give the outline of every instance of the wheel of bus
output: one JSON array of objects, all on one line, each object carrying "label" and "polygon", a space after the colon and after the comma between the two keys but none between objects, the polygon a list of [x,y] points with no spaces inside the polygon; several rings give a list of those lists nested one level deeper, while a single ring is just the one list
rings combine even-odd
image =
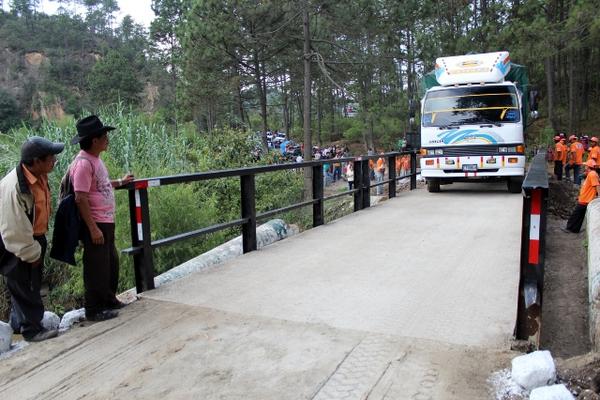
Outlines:
[{"label": "wheel of bus", "polygon": [[521,193],[522,189],[523,179],[520,177],[510,177],[512,178],[508,178],[507,183],[508,191],[511,193]]},{"label": "wheel of bus", "polygon": [[441,192],[440,191],[440,183],[439,179],[428,179],[427,182],[427,188],[428,192],[433,193]]}]

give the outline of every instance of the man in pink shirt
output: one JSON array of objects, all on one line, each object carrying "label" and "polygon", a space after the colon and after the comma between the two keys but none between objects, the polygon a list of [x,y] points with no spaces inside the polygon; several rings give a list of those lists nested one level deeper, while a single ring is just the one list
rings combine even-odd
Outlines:
[{"label": "man in pink shirt", "polygon": [[115,225],[114,221],[115,203],[113,188],[130,183],[134,179],[132,174],[127,174],[121,179],[111,181],[107,170],[99,155],[108,149],[108,132],[116,128],[103,125],[98,116],[92,115],[77,122],[77,135],[71,140],[71,144],[79,144],[81,149],[70,166],[70,175],[75,193],[75,200],[85,227],[82,233],[82,239],[84,247],[83,262],[86,319],[94,321],[101,321],[116,317],[119,313],[115,310],[124,306],[116,297],[119,271],[119,262],[115,242]]}]

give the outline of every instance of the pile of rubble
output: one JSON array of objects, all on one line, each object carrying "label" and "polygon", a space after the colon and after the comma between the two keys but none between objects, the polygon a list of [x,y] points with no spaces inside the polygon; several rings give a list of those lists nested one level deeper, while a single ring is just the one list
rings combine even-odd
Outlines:
[{"label": "pile of rubble", "polygon": [[[558,373],[554,360],[549,351],[537,351],[513,358],[511,368],[497,372],[489,379],[494,389],[496,400],[600,400],[598,392],[600,388],[600,357],[593,355],[582,357],[580,361],[570,360],[559,364]],[[588,360],[591,356],[595,360]]]}]

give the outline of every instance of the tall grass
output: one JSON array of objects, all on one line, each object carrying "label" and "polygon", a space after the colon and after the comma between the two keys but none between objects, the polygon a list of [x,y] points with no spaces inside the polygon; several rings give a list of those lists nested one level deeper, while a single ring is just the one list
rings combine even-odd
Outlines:
[{"label": "tall grass", "polygon": [[[231,130],[219,131],[207,136],[197,133],[193,125],[185,126],[176,137],[168,126],[148,115],[130,111],[118,106],[100,110],[98,114],[104,123],[118,128],[109,133],[109,150],[101,155],[113,180],[131,171],[138,178],[144,178],[246,166],[252,164],[251,151],[254,142],[244,133]],[[227,178],[205,182],[149,188],[152,239],[162,238],[240,217],[239,178]],[[29,137],[35,135],[66,144],[65,151],[58,157],[55,169],[49,176],[54,205],[61,179],[80,147],[68,144],[76,134],[74,118],[66,118],[60,121],[45,121],[35,131],[25,126],[0,135],[0,173],[2,177],[19,163],[21,144]],[[58,312],[81,306],[83,294],[81,254],[78,254],[78,265],[74,267],[46,258],[47,281],[50,287],[48,306]],[[265,210],[280,207],[301,200],[302,176],[287,170],[260,176],[257,180],[257,210]],[[232,229],[162,248],[154,253],[156,273],[163,272],[239,234],[239,230]],[[129,210],[127,192],[119,189],[116,193],[116,245],[119,250],[130,246]],[[129,257],[121,257],[120,291],[135,286],[132,263]]]}]

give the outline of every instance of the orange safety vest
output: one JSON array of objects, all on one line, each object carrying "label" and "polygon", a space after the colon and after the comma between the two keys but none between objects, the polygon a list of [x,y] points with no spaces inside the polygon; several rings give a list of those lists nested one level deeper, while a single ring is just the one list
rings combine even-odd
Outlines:
[{"label": "orange safety vest", "polygon": [[570,148],[571,157],[569,162],[572,166],[574,164],[581,165],[583,162],[583,155],[585,151],[583,146],[580,142],[576,141],[576,142],[571,143]]},{"label": "orange safety vest", "polygon": [[578,199],[578,202],[583,205],[586,205],[596,198],[597,194],[597,190],[596,187],[600,184],[598,175],[596,171],[592,170],[587,175],[581,187],[580,192]]}]

